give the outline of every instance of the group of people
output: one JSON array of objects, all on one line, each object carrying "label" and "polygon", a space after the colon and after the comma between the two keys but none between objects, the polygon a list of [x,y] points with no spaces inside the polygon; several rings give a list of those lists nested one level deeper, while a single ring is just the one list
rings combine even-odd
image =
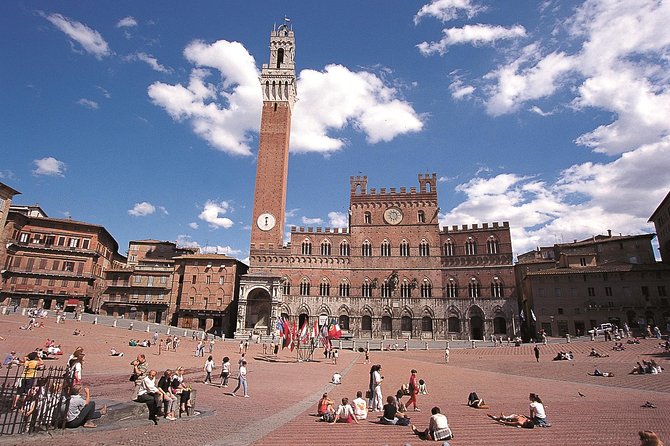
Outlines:
[{"label": "group of people", "polygon": [[643,359],[641,364],[638,360],[635,366],[629,374],[657,374],[662,372],[663,368],[653,359],[648,361]]},{"label": "group of people", "polygon": [[557,354],[553,359],[554,361],[561,360],[566,360],[570,361],[574,359],[574,355],[573,355],[572,351],[566,352],[561,351],[557,353]]},{"label": "group of people", "polygon": [[494,416],[490,414],[486,415],[501,424],[525,428],[544,427],[550,427],[551,425],[547,419],[544,405],[539,395],[530,392],[529,398],[530,402],[529,409],[529,416],[527,417],[521,414],[514,414],[505,415],[501,413],[499,416]]},{"label": "group of people", "polygon": [[139,354],[136,359],[131,362],[133,369],[130,379],[134,384],[134,391],[133,400],[147,405],[149,412],[149,419],[158,425],[158,416],[172,421],[177,419],[177,414],[180,418],[183,413],[190,414],[191,405],[190,401],[192,388],[184,381],[184,368],[180,366],[174,370],[170,369],[165,370],[161,377],[157,379],[157,371],[149,368],[144,354]]}]

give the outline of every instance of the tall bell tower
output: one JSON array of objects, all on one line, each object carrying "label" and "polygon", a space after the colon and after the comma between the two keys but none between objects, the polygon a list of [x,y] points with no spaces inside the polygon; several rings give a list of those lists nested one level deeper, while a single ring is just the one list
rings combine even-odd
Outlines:
[{"label": "tall bell tower", "polygon": [[289,146],[292,108],[296,99],[296,81],[294,60],[295,54],[295,42],[293,30],[285,23],[271,31],[270,42],[270,59],[268,64],[263,64],[260,79],[263,96],[263,104],[260,130],[251,237],[251,249],[274,249],[282,247],[285,216]]}]

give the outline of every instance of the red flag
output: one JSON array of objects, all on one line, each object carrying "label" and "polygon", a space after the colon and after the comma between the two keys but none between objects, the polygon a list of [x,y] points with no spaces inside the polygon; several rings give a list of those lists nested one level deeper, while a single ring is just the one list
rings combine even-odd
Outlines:
[{"label": "red flag", "polygon": [[340,339],[342,332],[339,326],[340,325],[336,323],[332,325],[331,325],[329,330],[328,331],[328,337],[331,339]]},{"label": "red flag", "polygon": [[282,348],[286,348],[289,344],[291,337],[290,328],[290,324],[288,320],[284,320],[283,327],[283,337]]},{"label": "red flag", "polygon": [[298,335],[297,323],[298,322],[294,321],[293,328],[291,335],[291,340],[290,349],[292,352],[297,343],[297,333]]}]

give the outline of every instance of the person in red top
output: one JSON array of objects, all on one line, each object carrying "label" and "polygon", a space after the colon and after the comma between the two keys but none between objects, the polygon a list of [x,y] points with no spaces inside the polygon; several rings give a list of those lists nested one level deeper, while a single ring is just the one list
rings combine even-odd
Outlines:
[{"label": "person in red top", "polygon": [[418,370],[412,369],[411,374],[409,381],[409,399],[406,406],[408,410],[412,403],[415,411],[421,411],[417,406],[417,402],[416,397],[419,392],[419,386],[416,375]]}]

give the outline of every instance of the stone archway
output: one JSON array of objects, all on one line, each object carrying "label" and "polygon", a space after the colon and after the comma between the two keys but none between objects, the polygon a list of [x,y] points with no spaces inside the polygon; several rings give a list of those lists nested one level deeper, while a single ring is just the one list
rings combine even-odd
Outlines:
[{"label": "stone archway", "polygon": [[256,288],[250,292],[247,298],[245,329],[264,334],[270,334],[271,322],[272,300],[269,292],[262,288]]},{"label": "stone archway", "polygon": [[471,339],[482,340],[484,339],[484,315],[482,311],[479,307],[474,306],[469,310],[470,318],[469,320],[470,324],[470,335]]}]

